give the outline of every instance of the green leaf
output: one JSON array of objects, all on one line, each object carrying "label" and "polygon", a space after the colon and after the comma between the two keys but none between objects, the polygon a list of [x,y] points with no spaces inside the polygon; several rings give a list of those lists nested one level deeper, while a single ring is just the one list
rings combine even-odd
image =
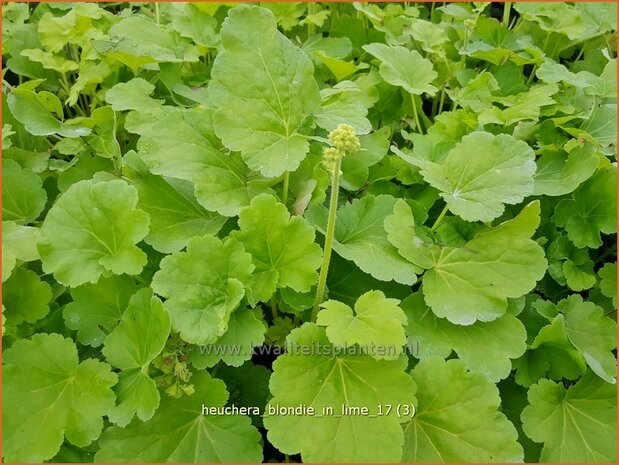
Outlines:
[{"label": "green leaf", "polygon": [[593,372],[609,383],[616,384],[617,362],[612,352],[616,347],[616,322],[605,315],[603,309],[590,302],[583,301],[582,297],[578,295],[573,295],[557,303],[557,307],[565,316],[565,325],[568,338],[573,345],[581,351],[587,363]]},{"label": "green leaf", "polygon": [[271,192],[269,186],[274,183],[249,170],[238,154],[225,155],[218,148],[214,147],[209,137],[212,132],[211,119],[212,115],[200,110],[199,113],[175,112],[154,123],[147,131],[143,132],[138,145],[139,154],[153,174],[190,181],[194,183],[196,197],[199,203],[208,210],[217,212],[225,216],[237,216],[242,207],[249,205],[251,199],[263,192]]},{"label": "green leaf", "polygon": [[331,57],[318,50],[312,52],[312,56],[317,58],[331,71],[338,82],[343,80],[359,71],[368,67],[368,65],[363,63],[359,65],[354,63],[353,61],[346,61]]},{"label": "green leaf", "polygon": [[405,427],[405,441],[402,461],[411,463],[500,462],[520,462],[523,458],[522,448],[517,441],[517,432],[515,428],[499,410],[500,400],[498,389],[481,374],[467,371],[464,363],[458,360],[445,361],[435,358],[420,362],[411,373],[416,386],[417,406],[416,415]]},{"label": "green leaf", "polygon": [[[158,25],[144,17],[131,16],[122,20],[110,28],[109,34],[113,42],[117,43],[117,53],[116,58],[131,67],[136,67],[136,64],[152,62],[198,62],[199,54],[195,46],[188,40],[181,37],[176,33]],[[128,55],[137,57],[141,60],[134,62],[121,55]]]},{"label": "green leaf", "polygon": [[530,238],[538,227],[540,219],[540,206],[538,200],[525,207],[519,215],[494,227],[481,230],[461,247],[451,247],[425,242],[415,225],[410,207],[400,199],[396,204],[392,215],[386,219],[385,224],[389,240],[398,250],[401,255],[417,265],[427,269],[423,276],[423,293],[426,301],[436,315],[456,324],[469,325],[477,321],[494,321],[505,313],[508,307],[508,298],[518,298],[531,291],[545,273],[547,265],[542,248]]},{"label": "green leaf", "polygon": [[252,357],[253,348],[262,345],[265,339],[265,334],[266,328],[263,322],[259,319],[255,313],[249,310],[238,310],[231,315],[227,331],[213,344],[205,346],[194,348],[190,356],[191,364],[198,369],[203,369],[216,365],[220,360],[227,365],[235,367],[240,366]]},{"label": "green leaf", "polygon": [[177,252],[185,247],[191,238],[208,234],[216,234],[224,224],[225,218],[204,209],[197,201],[194,194],[192,185],[186,181],[170,178],[165,178],[151,174],[139,157],[134,152],[126,154],[123,160],[125,164],[125,174],[137,188],[139,197],[138,206],[150,216],[150,232],[143,240],[159,251],[165,253]]},{"label": "green leaf", "polygon": [[277,19],[277,23],[281,26],[284,31],[289,31],[300,23],[300,18],[303,16],[307,9],[307,5],[302,2],[287,2],[285,3],[263,3],[263,6],[272,12]]},{"label": "green leaf", "polygon": [[218,26],[217,21],[212,15],[205,11],[203,11],[197,6],[190,3],[181,3],[179,4],[171,3],[166,5],[167,12],[171,17],[171,26],[182,36],[193,40],[196,44],[211,47],[215,47],[219,45],[219,37],[216,31]]},{"label": "green leaf", "polygon": [[465,326],[453,324],[446,319],[437,318],[425,303],[421,293],[416,293],[403,301],[401,305],[409,321],[406,331],[414,356],[422,360],[435,356],[447,359],[454,351],[470,371],[482,373],[488,380],[495,382],[508,377],[512,369],[511,360],[521,356],[526,349],[526,329],[517,317],[508,314],[490,322],[478,322]]},{"label": "green leaf", "polygon": [[544,377],[560,380],[564,378],[572,380],[577,378],[585,372],[586,367],[584,358],[581,352],[574,347],[568,339],[564,315],[556,315],[551,323],[543,327],[536,336],[527,352],[519,359],[514,361],[514,368],[516,368],[516,381],[523,386],[529,386]]},{"label": "green leaf", "polygon": [[79,75],[70,89],[69,96],[66,101],[67,105],[74,106],[77,102],[82,92],[86,90],[87,93],[90,87],[91,88],[100,83],[111,74],[112,71],[108,63],[104,61],[100,62],[82,61],[79,71]]},{"label": "green leaf", "polygon": [[342,174],[340,180],[341,186],[350,191],[355,191],[361,189],[368,179],[369,175],[369,168],[377,164],[386,156],[389,149],[390,137],[390,128],[384,127],[367,135],[359,137],[361,147],[360,151],[351,156],[347,156],[342,159],[341,168]]},{"label": "green leaf", "polygon": [[240,242],[233,238],[228,238],[225,242],[213,236],[195,237],[188,243],[186,252],[178,252],[167,256],[160,262],[160,269],[154,276],[151,286],[156,293],[166,298],[165,305],[171,316],[173,329],[178,332],[185,341],[196,344],[212,344],[227,331],[231,314],[239,305],[245,294],[245,288],[248,283],[254,267],[251,262],[252,257],[247,253]]},{"label": "green leaf", "polygon": [[543,107],[553,105],[557,102],[551,97],[559,92],[559,87],[554,84],[539,84],[531,87],[529,90],[517,94],[495,99],[499,103],[506,108],[500,109],[496,106],[483,110],[478,116],[479,123],[483,125],[492,124],[502,125],[504,127],[508,127],[521,121],[538,121],[540,117]]},{"label": "green leaf", "polygon": [[313,76],[313,66],[310,59],[277,30],[275,17],[270,11],[256,6],[240,5],[230,11],[221,29],[223,51],[218,54],[213,66],[212,79],[209,84],[209,95],[217,109],[215,116],[215,131],[229,150],[241,152],[243,158],[250,168],[268,177],[275,177],[297,168],[309,150],[308,140],[303,135],[303,128],[320,103],[318,88]]},{"label": "green leaf", "polygon": [[295,216],[291,217],[285,206],[270,195],[262,194],[252,200],[249,206],[242,209],[239,216],[240,231],[230,234],[244,244],[246,251],[251,254],[255,270],[252,276],[252,298],[256,301],[268,301],[277,288],[289,287],[296,291],[307,292],[319,280],[316,270],[320,265],[322,260],[320,246],[314,242],[316,231],[301,217]]},{"label": "green leaf", "polygon": [[136,419],[125,428],[114,426],[105,431],[100,441],[101,448],[94,457],[96,462],[195,462],[209,463],[218,462],[262,462],[261,438],[257,429],[252,426],[249,417],[236,415],[202,415],[202,407],[224,407],[229,396],[222,380],[212,379],[207,372],[194,373],[192,382],[197,390],[193,395],[176,398],[164,396],[153,418],[144,423]]},{"label": "green leaf", "polygon": [[155,357],[162,351],[170,333],[170,317],[160,301],[150,289],[142,289],[132,296],[119,324],[106,338],[101,351],[111,365],[122,370],[116,392],[118,400],[116,407],[109,412],[110,421],[121,426],[129,424],[135,414],[142,421],[149,420],[154,414],[160,399],[155,383],[148,375],[148,367]]},{"label": "green leaf", "polygon": [[90,122],[92,126],[92,134],[88,135],[84,139],[95,155],[106,158],[117,159],[121,158],[121,149],[116,136],[116,124],[117,126],[116,114],[110,106],[105,106],[96,109],[91,113]]},{"label": "green leaf", "polygon": [[468,82],[460,89],[454,90],[450,95],[456,103],[464,108],[470,108],[472,111],[479,112],[486,108],[489,108],[492,104],[493,98],[492,94],[499,89],[498,82],[492,74],[488,72],[482,72]]},{"label": "green leaf", "polygon": [[68,73],[79,69],[79,65],[74,61],[65,59],[63,56],[57,55],[38,49],[26,49],[21,51],[21,55],[29,59],[30,61],[40,63],[46,69],[54,70],[62,74]]},{"label": "green leaf", "polygon": [[617,262],[613,263],[606,263],[598,272],[600,279],[599,287],[603,295],[607,297],[612,298],[614,307],[618,306],[617,305]]},{"label": "green leaf", "polygon": [[[389,281],[393,280],[399,283],[411,285],[416,281],[416,275],[421,269],[410,263],[399,255],[396,248],[387,240],[387,234],[383,225],[385,220],[393,210],[396,200],[393,196],[385,195],[374,196],[367,195],[359,199],[355,199],[351,204],[345,204],[338,209],[333,248],[337,254],[346,259],[352,261],[363,271],[382,281]],[[307,217],[322,232],[326,229],[327,217],[326,209],[316,207],[309,210]]]},{"label": "green leaf", "polygon": [[[339,355],[317,351],[304,355],[306,349],[318,346],[324,351],[332,349],[324,329],[307,322],[288,336],[287,343],[293,350],[278,358],[273,365],[270,387],[273,397],[268,404],[274,407],[297,407],[301,405],[314,408],[317,415],[269,415],[264,418],[264,424],[268,432],[269,441],[285,454],[301,454],[303,462],[397,462],[401,459],[403,435],[400,423],[406,420],[398,418],[395,411],[386,412],[385,405],[411,405],[414,401],[414,385],[410,377],[404,372],[407,362],[405,357],[392,361],[378,361],[368,356],[344,352]],[[341,416],[342,405],[368,408],[369,416],[363,415]],[[323,406],[332,407],[334,415],[323,415]],[[383,415],[377,415],[380,405],[383,409]]]},{"label": "green leaf", "polygon": [[6,324],[15,326],[24,322],[33,323],[43,318],[48,314],[50,309],[49,305],[52,299],[52,287],[46,282],[42,281],[38,275],[30,270],[20,267],[11,276],[2,286],[2,291],[3,317],[6,317]]},{"label": "green leaf", "polygon": [[50,12],[45,12],[41,17],[39,21],[39,35],[42,43],[46,49],[55,52],[60,52],[66,44],[76,44],[86,48],[91,39],[101,37],[102,32],[94,25],[104,17],[108,17],[112,14],[93,3],[85,3],[83,4],[78,4],[63,15],[55,15]]},{"label": "green leaf", "polygon": [[595,149],[593,145],[586,143],[581,146],[575,147],[567,154],[561,151],[551,151],[543,153],[541,157],[537,160],[537,171],[534,177],[534,195],[541,195],[558,196],[567,194],[572,192],[582,183],[591,177],[595,171],[598,165],[598,157]]},{"label": "green leaf", "polygon": [[121,111],[134,110],[147,113],[159,110],[163,103],[163,100],[155,99],[151,97],[156,87],[142,78],[135,78],[127,82],[116,84],[105,92],[105,99],[111,106],[114,111]]},{"label": "green leaf", "polygon": [[[399,284],[395,282],[382,282],[363,272],[353,263],[342,258],[337,255],[333,255],[331,259],[327,285],[330,297],[353,307],[357,299],[369,289],[380,289],[388,297],[402,300],[410,295],[410,286]],[[311,308],[313,303],[313,294],[308,300],[305,308]],[[285,295],[281,296],[285,299]]]},{"label": "green leaf", "polygon": [[39,259],[39,253],[37,249],[37,245],[42,237],[38,228],[22,226],[12,221],[2,221],[2,278],[3,282],[7,280],[18,261],[28,262]]},{"label": "green leaf", "polygon": [[593,287],[597,281],[593,270],[594,266],[594,262],[590,258],[588,249],[580,249],[574,246],[565,235],[561,235],[550,243],[547,249],[547,254],[549,258],[549,273],[556,282],[573,290],[580,291]]},{"label": "green leaf", "polygon": [[395,360],[401,355],[403,347],[406,343],[406,338],[403,326],[408,324],[407,317],[398,305],[400,301],[396,299],[389,299],[380,291],[369,291],[359,297],[353,309],[344,303],[334,300],[329,300],[321,304],[322,310],[318,313],[316,324],[326,327],[326,333],[330,341],[334,344],[342,347],[351,346],[357,344],[362,348],[363,352],[377,359]]},{"label": "green leaf", "polygon": [[79,363],[77,350],[72,341],[57,334],[36,334],[32,338],[16,341],[3,355],[3,401],[5,405],[25,406],[29,408],[12,408],[3,410],[4,458],[10,462],[41,462],[49,459],[57,453],[65,437],[70,443],[80,447],[86,446],[98,437],[103,427],[103,416],[107,414],[114,405],[114,394],[110,388],[116,383],[117,377],[107,364],[91,359]]},{"label": "green leaf", "polygon": [[377,58],[381,61],[379,72],[382,78],[390,84],[401,87],[411,94],[416,95],[426,94],[433,95],[438,89],[431,83],[437,78],[438,74],[434,71],[432,62],[424,58],[415,50],[409,50],[400,46],[392,46],[376,43],[362,46],[364,50]]},{"label": "green leaf", "polygon": [[590,95],[597,95],[596,88],[601,85],[598,77],[587,71],[583,71],[576,73],[570,71],[564,66],[547,58],[542,65],[537,69],[535,73],[538,78],[547,83],[554,83],[563,82],[575,87],[582,88]]},{"label": "green leaf", "polygon": [[[23,89],[13,89],[8,97],[8,105],[13,115],[19,122],[23,123],[27,131],[31,134],[37,136],[46,136],[52,134],[57,134],[60,136],[72,138],[88,135],[91,131],[86,127],[62,122],[58,117],[62,118],[61,104],[56,96],[48,92],[44,92],[36,93],[32,91]],[[57,108],[60,108],[60,113],[58,114]],[[56,116],[52,113],[55,112]]]},{"label": "green leaf", "polygon": [[41,229],[43,240],[39,245],[44,270],[48,273],[53,273],[55,278],[66,285],[73,287],[89,282],[94,283],[103,275],[118,274],[139,274],[146,263],[146,255],[135,245],[148,234],[149,217],[146,213],[136,208],[138,197],[136,188],[119,179],[107,182],[81,181],[71,186],[65,193],[61,195],[49,211]]},{"label": "green leaf", "polygon": [[114,329],[121,319],[123,313],[127,307],[130,298],[138,289],[130,277],[124,276],[112,276],[108,278],[101,278],[96,284],[85,284],[70,290],[73,301],[65,306],[63,310],[63,316],[66,326],[73,330],[77,330],[77,340],[83,344],[90,345],[94,347],[100,346],[108,333]]},{"label": "green leaf", "polygon": [[22,169],[17,162],[7,159],[2,161],[2,218],[5,220],[10,220],[22,223],[30,223],[34,221],[44,209],[47,199],[47,195],[45,191],[42,187],[42,180],[38,175],[29,169]]},{"label": "green leaf", "polygon": [[604,462],[613,463],[617,460],[616,387],[605,382],[588,372],[578,383],[566,390],[561,384],[545,379],[530,387],[528,395],[529,405],[522,412],[523,429],[530,438],[537,442],[544,443],[540,460],[544,462]]},{"label": "green leaf", "polygon": [[410,157],[396,148],[392,148],[397,155],[422,169],[421,173],[426,181],[441,191],[441,196],[451,211],[468,221],[479,221],[488,222],[500,216],[504,211],[504,204],[518,204],[528,195],[533,193],[533,176],[536,169],[534,152],[525,142],[516,140],[512,137],[504,134],[494,135],[484,132],[474,132],[463,137],[461,142],[454,147],[440,163]]},{"label": "green leaf", "polygon": [[356,134],[368,134],[371,130],[371,124],[366,118],[367,112],[367,108],[364,102],[365,94],[360,92],[358,88],[351,88],[350,91],[345,90],[337,91],[333,93],[321,92],[323,101],[320,110],[322,111],[316,113],[315,118],[318,126],[328,131],[334,130],[340,124],[347,124],[355,128]]},{"label": "green leaf", "polygon": [[[240,406],[251,407],[259,407],[259,412],[263,412],[270,395],[268,386],[271,373],[269,369],[262,365],[256,365],[249,362],[247,362],[239,367],[220,366],[218,370],[218,377],[225,382],[228,390],[231,394],[230,402]],[[253,423],[257,426],[262,426],[262,413],[257,416],[252,416]]]},{"label": "green leaf", "polygon": [[617,189],[617,177],[616,168],[612,166],[599,167],[593,176],[573,192],[571,198],[562,200],[557,206],[552,219],[559,226],[564,227],[570,240],[579,248],[587,247],[597,248],[602,245],[600,233],[611,234],[617,231],[616,219],[617,199],[615,194]]}]

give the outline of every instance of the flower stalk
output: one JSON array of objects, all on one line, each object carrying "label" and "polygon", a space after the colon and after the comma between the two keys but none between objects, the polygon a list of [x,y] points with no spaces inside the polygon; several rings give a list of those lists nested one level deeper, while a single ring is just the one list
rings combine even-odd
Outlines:
[{"label": "flower stalk", "polygon": [[311,317],[312,321],[316,320],[320,305],[324,300],[326,287],[326,283],[332,250],[333,241],[336,222],[336,218],[339,190],[339,181],[341,174],[341,166],[342,158],[348,154],[354,154],[360,150],[360,143],[352,126],[345,124],[340,124],[334,130],[329,133],[329,140],[332,145],[324,150],[324,158],[323,162],[327,168],[331,171],[331,188],[328,219],[325,234],[325,238],[323,259],[320,271],[318,285]]}]

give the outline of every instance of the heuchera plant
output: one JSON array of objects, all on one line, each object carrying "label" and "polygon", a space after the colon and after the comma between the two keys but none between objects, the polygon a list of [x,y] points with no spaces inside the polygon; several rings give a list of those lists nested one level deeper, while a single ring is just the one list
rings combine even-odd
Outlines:
[{"label": "heuchera plant", "polygon": [[[3,457],[6,462],[519,462],[616,462],[616,87],[616,3],[169,3],[10,3],[3,3],[2,184]],[[227,406],[258,408],[231,415],[207,414]]]}]

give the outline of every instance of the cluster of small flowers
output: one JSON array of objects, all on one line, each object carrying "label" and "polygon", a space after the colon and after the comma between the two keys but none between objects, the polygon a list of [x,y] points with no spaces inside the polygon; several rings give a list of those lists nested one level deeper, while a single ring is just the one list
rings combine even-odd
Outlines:
[{"label": "cluster of small flowers", "polygon": [[324,164],[329,170],[333,170],[337,166],[339,159],[347,154],[352,154],[358,152],[360,149],[360,142],[352,126],[345,124],[341,124],[329,133],[328,138],[332,145],[324,150]]}]

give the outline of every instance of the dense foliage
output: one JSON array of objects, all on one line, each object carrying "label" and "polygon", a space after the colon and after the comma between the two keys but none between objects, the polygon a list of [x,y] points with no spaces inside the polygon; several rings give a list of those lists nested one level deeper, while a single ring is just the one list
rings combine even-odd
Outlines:
[{"label": "dense foliage", "polygon": [[[501,4],[475,3],[307,4],[4,3],[2,115],[3,451],[5,461],[36,462],[257,462],[262,461],[357,462],[616,462],[616,3],[513,3]],[[203,414],[231,405],[259,408],[259,414]],[[301,415],[262,415],[267,407],[300,407]],[[343,406],[368,408],[368,415],[337,415]]]}]

